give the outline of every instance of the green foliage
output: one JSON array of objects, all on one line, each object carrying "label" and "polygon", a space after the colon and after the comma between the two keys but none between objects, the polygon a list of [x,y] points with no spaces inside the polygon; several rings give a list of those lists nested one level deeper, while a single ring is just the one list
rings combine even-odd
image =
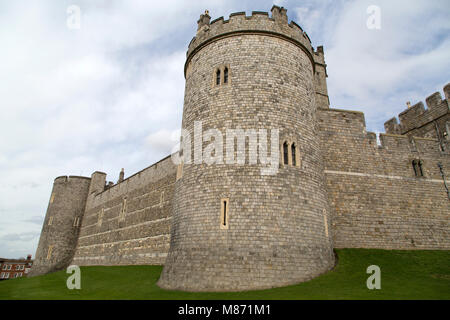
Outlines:
[{"label": "green foliage", "polygon": [[[63,271],[32,278],[20,278],[0,282],[0,299],[151,299],[155,300],[170,299],[236,299],[241,300],[277,299],[432,299],[450,299],[450,251],[395,251],[364,249],[343,249],[337,250],[339,261],[335,269],[308,282],[285,287],[266,290],[226,293],[196,293],[162,290],[156,284],[162,270],[162,266],[147,266],[81,267],[81,290],[69,290],[66,286],[66,281],[69,275]],[[366,281],[370,275],[365,272],[369,265],[378,265],[381,269],[381,290],[367,290]]]}]

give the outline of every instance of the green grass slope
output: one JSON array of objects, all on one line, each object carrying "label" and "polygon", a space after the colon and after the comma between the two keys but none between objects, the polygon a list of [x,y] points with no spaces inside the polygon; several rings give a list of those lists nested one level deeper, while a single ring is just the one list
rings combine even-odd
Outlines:
[{"label": "green grass slope", "polygon": [[[364,249],[342,249],[337,251],[339,262],[334,270],[305,283],[275,289],[229,293],[196,293],[162,290],[156,284],[162,270],[162,266],[81,267],[81,290],[69,290],[66,286],[66,280],[70,275],[63,271],[38,277],[14,279],[0,282],[0,299],[147,299],[155,300],[170,299],[236,299],[240,300],[305,299],[450,299],[450,251],[395,251]],[[378,265],[381,269],[381,290],[367,290],[366,281],[370,275],[365,272],[369,265]]]}]

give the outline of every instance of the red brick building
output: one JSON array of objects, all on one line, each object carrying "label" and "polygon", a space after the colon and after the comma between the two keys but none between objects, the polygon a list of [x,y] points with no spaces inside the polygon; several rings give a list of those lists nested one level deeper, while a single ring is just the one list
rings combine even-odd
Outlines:
[{"label": "red brick building", "polygon": [[17,278],[25,276],[26,277],[31,268],[32,264],[33,264],[33,260],[31,260],[31,255],[27,255],[27,259],[12,259],[0,258],[0,281],[10,279]]}]

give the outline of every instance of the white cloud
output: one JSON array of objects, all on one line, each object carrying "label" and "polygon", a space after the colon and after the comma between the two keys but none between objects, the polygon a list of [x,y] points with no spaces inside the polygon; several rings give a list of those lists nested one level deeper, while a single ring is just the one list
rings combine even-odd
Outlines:
[{"label": "white cloud", "polygon": [[[62,175],[89,175],[96,170],[108,172],[108,180],[116,181],[120,168],[124,167],[127,175],[134,173],[167,155],[169,149],[162,143],[148,144],[147,137],[153,133],[175,130],[180,127],[184,90],[183,70],[187,45],[195,33],[197,18],[207,8],[213,13],[237,11],[230,8],[239,1],[198,1],[194,2],[168,1],[159,2],[136,0],[131,4],[116,0],[99,3],[85,0],[69,3],[44,1],[0,2],[0,38],[2,42],[0,53],[0,111],[2,122],[0,130],[0,173],[2,180],[0,187],[0,237],[8,233],[40,232],[41,226],[31,222],[34,216],[44,217],[54,177]],[[37,243],[35,239],[27,243],[18,241],[0,246],[0,256],[14,256],[34,253]],[[81,8],[81,28],[73,31],[67,28],[67,6],[74,3]]]},{"label": "white cloud", "polygon": [[302,30],[303,28],[307,33],[308,31],[309,30],[315,30],[322,22],[321,18],[322,18],[320,11],[316,9],[305,7],[301,7],[295,9],[296,14],[298,18],[298,21],[301,21]]},{"label": "white cloud", "polygon": [[381,30],[369,30],[366,23],[368,18],[367,9],[374,2],[365,1],[341,1],[337,2],[323,1],[317,4],[306,1],[301,8],[295,10],[301,25],[305,25],[305,29],[317,45],[325,44],[325,57],[328,67],[328,84],[331,107],[360,110],[365,112],[369,130],[382,131],[384,121],[404,110],[406,101],[423,100],[437,90],[442,91],[442,87],[450,80],[450,36],[450,5],[448,1],[391,1],[381,0],[376,3],[381,9]]},{"label": "white cloud", "polygon": [[171,131],[166,129],[162,129],[149,135],[147,138],[147,142],[151,149],[160,151],[168,155],[172,153],[174,149],[179,144],[180,134],[181,130],[173,130]]},{"label": "white cloud", "polygon": [[286,1],[284,0],[274,0],[273,3],[273,4],[281,7],[285,5],[286,3]]}]

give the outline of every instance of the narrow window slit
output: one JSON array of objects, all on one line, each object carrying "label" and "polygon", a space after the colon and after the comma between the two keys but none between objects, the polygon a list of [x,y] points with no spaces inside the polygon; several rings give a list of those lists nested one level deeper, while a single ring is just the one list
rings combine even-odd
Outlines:
[{"label": "narrow window slit", "polygon": [[216,72],[216,85],[220,85],[221,77],[221,72],[222,71],[218,70]]},{"label": "narrow window slit", "polygon": [[225,67],[224,72],[224,82],[225,84],[228,83],[228,69],[229,68]]},{"label": "narrow window slit", "polygon": [[415,176],[418,176],[417,165],[417,163],[415,159],[414,161],[413,159],[412,164],[414,170]]},{"label": "narrow window slit", "polygon": [[221,199],[221,211],[220,218],[221,216],[220,224],[220,228],[223,229],[228,229],[229,227],[229,214],[228,216],[229,199],[227,198],[223,198],[225,199]]},{"label": "narrow window slit", "polygon": [[291,145],[292,161],[292,165],[295,166],[296,166],[296,147],[294,143]]},{"label": "narrow window slit", "polygon": [[287,142],[284,142],[283,147],[283,159],[284,157],[283,163],[286,165],[288,165],[289,161],[288,156],[288,146]]},{"label": "narrow window slit", "polygon": [[423,165],[423,161],[421,160],[416,160],[416,159],[412,161],[412,165],[414,170],[414,173],[416,177],[422,177],[424,176]]},{"label": "narrow window slit", "polygon": [[226,209],[227,203],[225,200],[223,204],[224,206],[224,212],[223,225],[226,226],[226,221],[227,217],[226,215],[227,207]]},{"label": "narrow window slit", "polygon": [[423,163],[421,160],[418,161],[419,173],[422,178],[424,176],[423,171],[423,167],[422,169]]}]

